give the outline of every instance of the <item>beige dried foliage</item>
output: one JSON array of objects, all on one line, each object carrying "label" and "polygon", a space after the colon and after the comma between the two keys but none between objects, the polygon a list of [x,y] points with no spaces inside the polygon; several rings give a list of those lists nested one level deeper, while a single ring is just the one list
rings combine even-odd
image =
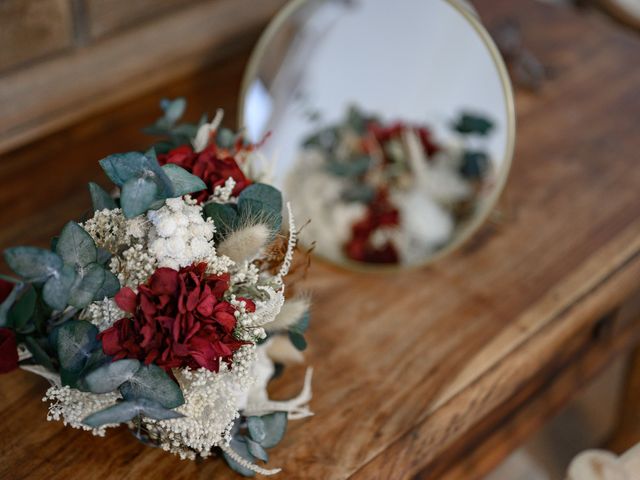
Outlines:
[{"label": "beige dried foliage", "polygon": [[307,297],[301,296],[294,298],[288,299],[284,304],[273,322],[269,323],[264,326],[267,332],[272,332],[285,330],[290,326],[294,324],[303,316],[310,306],[310,299]]},{"label": "beige dried foliage", "polygon": [[217,250],[219,254],[227,256],[237,263],[250,259],[258,254],[268,241],[270,234],[269,228],[263,224],[255,224],[230,233],[225,240],[218,245]]},{"label": "beige dried foliage", "polygon": [[271,339],[267,347],[267,354],[274,362],[279,363],[286,364],[299,363],[303,362],[304,358],[303,354],[293,346],[293,345],[287,336],[278,335]]}]

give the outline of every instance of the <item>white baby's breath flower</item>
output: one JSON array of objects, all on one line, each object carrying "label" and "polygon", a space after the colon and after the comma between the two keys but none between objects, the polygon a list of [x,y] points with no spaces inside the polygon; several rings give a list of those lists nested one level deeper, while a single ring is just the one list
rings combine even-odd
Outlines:
[{"label": "white baby's breath flower", "polygon": [[63,421],[64,425],[89,431],[98,436],[104,436],[106,428],[117,425],[105,425],[98,428],[93,428],[81,423],[85,418],[91,414],[115,404],[116,400],[121,397],[118,393],[96,394],[88,392],[84,392],[67,386],[57,387],[52,385],[47,391],[42,401],[49,402],[49,412],[47,416],[47,420],[52,421]]},{"label": "white baby's breath flower", "polygon": [[214,193],[209,197],[209,202],[222,203],[228,203],[232,197],[233,191],[236,185],[236,181],[230,176],[221,187],[220,185],[214,187]]},{"label": "white baby's breath flower", "polygon": [[125,313],[117,307],[113,299],[106,298],[104,300],[93,302],[81,312],[80,319],[89,321],[97,327],[99,331],[103,331],[109,328],[118,320],[124,317]]}]

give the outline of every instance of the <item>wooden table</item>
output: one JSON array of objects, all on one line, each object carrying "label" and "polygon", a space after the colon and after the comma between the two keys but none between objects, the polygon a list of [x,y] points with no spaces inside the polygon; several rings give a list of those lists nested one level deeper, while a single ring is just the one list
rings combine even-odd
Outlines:
[{"label": "wooden table", "polygon": [[[518,139],[512,174],[499,206],[503,221],[486,225],[462,250],[424,270],[394,275],[355,274],[316,262],[307,281],[316,301],[307,359],[315,368],[313,409],[317,416],[291,424],[283,443],[274,450],[270,464],[284,467],[282,478],[338,479],[475,478],[492,467],[578,392],[581,386],[618,356],[639,342],[640,282],[640,134],[640,38],[596,15],[584,15],[529,0],[483,0],[476,3],[490,26],[510,17],[520,22],[526,44],[554,74],[539,94],[517,93]],[[7,155],[0,160],[0,247],[26,243],[44,245],[70,217],[79,217],[90,205],[84,183],[101,175],[96,161],[108,153],[140,148],[149,141],[138,131],[155,117],[159,97],[187,95],[192,119],[202,110],[223,106],[232,121],[246,56],[227,61],[190,78]],[[45,420],[44,381],[21,371],[0,377],[0,478],[233,478],[221,461],[187,462],[137,443],[125,430],[111,431],[104,440]],[[298,391],[303,367],[289,371],[275,386],[273,394],[281,398]]]}]

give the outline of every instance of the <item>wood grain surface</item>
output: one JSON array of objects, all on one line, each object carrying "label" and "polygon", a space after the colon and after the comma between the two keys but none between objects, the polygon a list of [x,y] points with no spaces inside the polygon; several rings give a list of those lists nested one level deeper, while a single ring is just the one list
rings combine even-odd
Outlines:
[{"label": "wood grain surface", "polygon": [[[499,206],[503,221],[486,225],[463,249],[423,270],[393,275],[356,274],[315,262],[306,281],[315,298],[307,361],[315,367],[313,418],[291,423],[285,439],[273,452],[270,464],[284,469],[281,479],[385,479],[424,478],[473,479],[492,467],[608,362],[638,343],[640,310],[636,299],[640,284],[640,171],[637,167],[640,144],[637,128],[640,117],[640,61],[640,39],[595,15],[584,15],[531,0],[480,0],[475,3],[490,26],[511,19],[521,24],[525,44],[548,68],[552,75],[539,94],[517,94],[518,138],[513,170]],[[96,161],[108,153],[142,147],[146,141],[138,129],[153,119],[160,96],[186,95],[190,102],[189,117],[222,105],[232,121],[246,55],[232,60],[10,154],[0,160],[0,247],[23,243],[44,245],[70,217],[80,217],[90,204],[84,185],[89,179],[101,178]],[[0,478],[79,478],[236,478],[221,461],[187,462],[137,443],[126,430],[111,431],[103,439],[45,421],[44,382],[22,371],[0,377]],[[272,394],[281,399],[300,389],[304,369],[296,367],[275,383]],[[620,306],[635,305],[632,313]]]}]

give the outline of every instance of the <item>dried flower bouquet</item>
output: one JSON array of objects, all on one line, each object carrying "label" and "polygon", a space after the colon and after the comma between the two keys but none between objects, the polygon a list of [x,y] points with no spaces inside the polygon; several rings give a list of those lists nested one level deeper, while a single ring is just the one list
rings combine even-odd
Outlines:
[{"label": "dried flower bouquet", "polygon": [[[221,452],[229,465],[243,475],[278,473],[257,464],[268,459],[267,449],[275,447],[284,435],[288,420],[312,415],[307,405],[311,398],[310,368],[299,396],[288,401],[272,401],[265,388],[281,364],[301,360],[309,318],[309,300],[303,296],[285,298],[285,280],[294,255],[297,232],[290,209],[277,189],[259,181],[260,153],[240,136],[220,126],[221,112],[209,123],[205,116],[198,125],[177,124],[185,109],[185,100],[163,101],[164,116],[146,131],[164,138],[148,151],[109,155],[99,163],[116,188],[113,196],[92,182],[89,186],[95,212],[82,223],[68,222],[50,248],[14,247],[4,253],[7,264],[19,276],[0,278],[0,373],[22,368],[47,378],[51,384],[43,400],[49,402],[49,420],[61,420],[66,425],[104,435],[107,428],[125,423],[139,439],[191,460]],[[287,211],[287,226],[283,229],[283,210]]]},{"label": "dried flower bouquet", "polygon": [[386,122],[352,107],[342,122],[319,129],[307,138],[302,147],[296,165],[289,176],[287,191],[291,193],[296,216],[314,219],[301,238],[306,243],[311,240],[316,241],[316,251],[326,258],[339,262],[347,259],[365,263],[402,264],[417,264],[449,242],[456,228],[473,214],[478,198],[490,187],[494,168],[486,147],[487,138],[493,128],[492,121],[477,115],[463,114],[453,125],[446,141],[438,138],[433,131],[423,125],[415,125],[403,121]]}]

